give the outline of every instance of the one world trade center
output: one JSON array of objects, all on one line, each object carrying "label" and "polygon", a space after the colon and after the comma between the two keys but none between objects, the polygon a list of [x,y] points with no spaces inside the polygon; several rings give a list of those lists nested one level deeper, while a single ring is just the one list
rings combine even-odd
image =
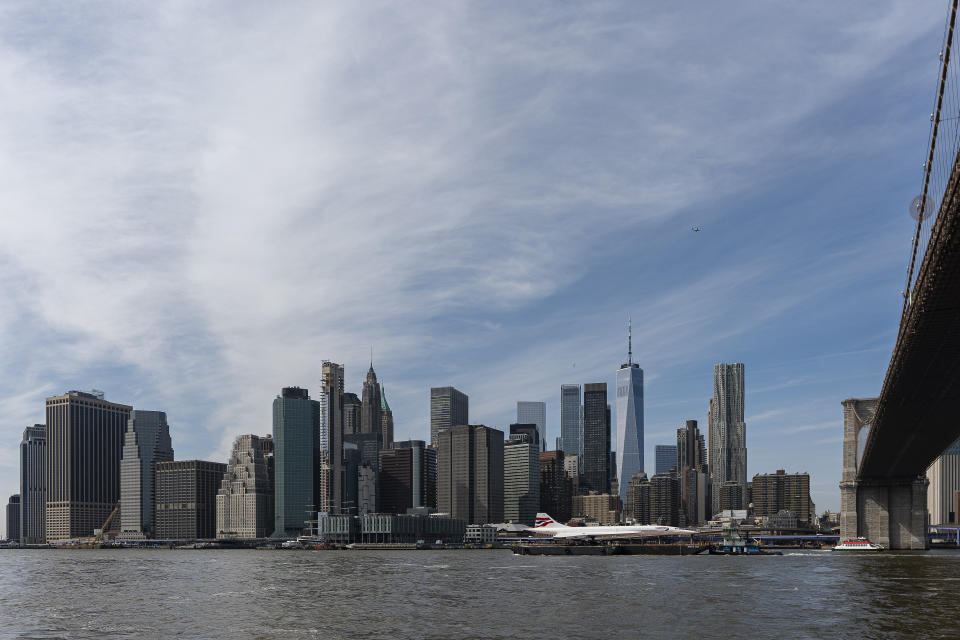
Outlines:
[{"label": "one world trade center", "polygon": [[643,470],[644,395],[643,388],[643,371],[632,359],[632,321],[628,326],[628,360],[617,370],[616,385],[616,420],[617,450],[616,454],[620,501],[625,504],[627,487],[633,475]]}]

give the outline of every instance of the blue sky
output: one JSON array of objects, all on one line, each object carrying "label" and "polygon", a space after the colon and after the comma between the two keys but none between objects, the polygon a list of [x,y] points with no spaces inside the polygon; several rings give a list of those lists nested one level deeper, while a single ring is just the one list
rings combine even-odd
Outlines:
[{"label": "blue sky", "polygon": [[429,386],[453,384],[470,395],[471,421],[503,428],[513,420],[516,400],[547,400],[549,439],[559,434],[559,385],[613,380],[626,351],[625,324],[633,316],[635,357],[646,374],[646,467],[686,418],[705,422],[714,362],[746,363],[748,473],[809,471],[817,510],[839,508],[841,399],[878,394],[894,341],[913,228],[907,204],[919,192],[947,2],[842,3],[528,3],[285,3],[281,11],[258,3],[71,3],[52,8],[12,2],[0,11],[0,493],[17,491],[17,445],[24,426],[43,421],[44,398],[71,389],[103,389],[111,400],[168,412],[177,458],[224,458],[236,434],[270,432],[270,402],[283,385],[318,387],[322,359],[345,363],[348,389],[359,392],[372,344],[400,437],[429,437]]}]

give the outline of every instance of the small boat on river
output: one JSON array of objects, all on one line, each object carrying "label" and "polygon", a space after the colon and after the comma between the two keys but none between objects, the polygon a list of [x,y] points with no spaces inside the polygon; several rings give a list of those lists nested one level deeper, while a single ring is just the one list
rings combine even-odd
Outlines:
[{"label": "small boat on river", "polygon": [[842,541],[833,548],[833,551],[840,551],[848,553],[867,552],[881,552],[885,548],[881,545],[872,543],[867,539],[863,537],[859,537],[856,539]]}]

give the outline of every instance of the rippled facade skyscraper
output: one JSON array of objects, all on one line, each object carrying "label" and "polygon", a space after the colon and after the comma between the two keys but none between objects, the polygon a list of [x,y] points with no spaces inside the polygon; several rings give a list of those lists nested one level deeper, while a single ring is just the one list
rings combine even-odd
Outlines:
[{"label": "rippled facade skyscraper", "polygon": [[644,404],[643,371],[632,359],[632,324],[628,329],[628,359],[617,372],[616,383],[616,427],[617,441],[616,460],[619,479],[619,492],[621,500],[625,502],[627,487],[630,479],[637,473],[643,470],[644,424]]},{"label": "rippled facade skyscraper", "polygon": [[[721,509],[721,489],[724,484],[734,482],[740,485],[742,497],[746,495],[747,469],[746,427],[744,417],[745,384],[744,363],[720,364],[714,365],[714,395],[710,407],[710,417],[708,437],[710,475],[713,488],[712,506],[714,514]],[[741,504],[731,508],[744,508],[741,497]]]}]

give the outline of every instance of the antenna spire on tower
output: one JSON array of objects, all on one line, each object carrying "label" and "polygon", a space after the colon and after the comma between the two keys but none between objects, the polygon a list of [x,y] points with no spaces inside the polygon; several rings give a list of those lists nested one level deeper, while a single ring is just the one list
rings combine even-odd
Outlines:
[{"label": "antenna spire on tower", "polygon": [[632,317],[628,315],[628,364],[632,366]]}]

